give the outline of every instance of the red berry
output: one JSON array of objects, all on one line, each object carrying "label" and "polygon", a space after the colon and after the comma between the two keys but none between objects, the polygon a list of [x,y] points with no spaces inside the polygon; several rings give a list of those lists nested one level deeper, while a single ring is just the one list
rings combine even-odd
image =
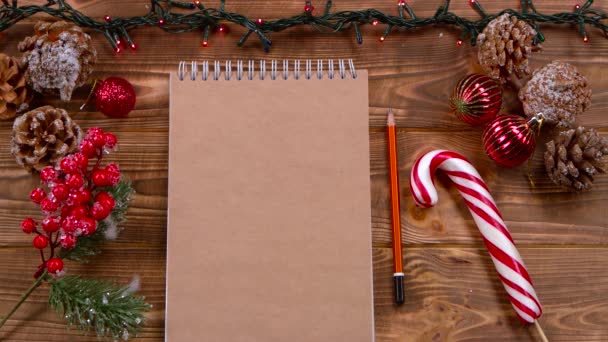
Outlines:
[{"label": "red berry", "polygon": [[69,194],[69,189],[67,188],[69,187],[64,184],[57,184],[51,191],[54,197],[59,201],[64,201],[68,198]]},{"label": "red berry", "polygon": [[52,274],[55,274],[62,271],[64,267],[64,265],[63,261],[59,258],[52,258],[48,260],[46,265],[47,267],[48,272]]},{"label": "red berry", "polygon": [[42,235],[36,235],[33,240],[33,244],[35,248],[41,250],[47,247],[49,242],[47,237]]},{"label": "red berry", "polygon": [[105,139],[105,146],[110,149],[113,149],[117,144],[117,138],[114,134],[110,133],[105,133],[104,137]]},{"label": "red berry", "polygon": [[30,218],[27,218],[23,220],[21,224],[21,227],[24,233],[29,234],[35,231],[36,229],[36,223],[34,219]]},{"label": "red berry", "polygon": [[80,152],[85,156],[89,158],[91,158],[95,156],[97,151],[93,143],[90,139],[83,139],[80,144]]},{"label": "red berry", "polygon": [[77,223],[76,219],[72,216],[68,216],[61,221],[61,225],[63,232],[69,234],[73,234],[77,227],[76,224]]},{"label": "red berry", "polygon": [[62,159],[60,163],[60,167],[63,172],[67,174],[72,174],[77,171],[78,167],[77,163],[75,162],[71,156],[67,156]]},{"label": "red berry", "polygon": [[61,207],[60,214],[63,219],[64,218],[68,216],[71,212],[73,208],[72,206],[65,205]]},{"label": "red berry", "polygon": [[60,225],[60,221],[59,217],[55,216],[46,216],[42,221],[41,225],[43,230],[48,233],[52,233],[57,231],[59,229]]},{"label": "red berry", "polygon": [[93,143],[95,147],[100,148],[104,147],[106,145],[105,134],[101,133],[96,133],[92,135],[91,134],[90,138]]},{"label": "red berry", "polygon": [[80,189],[84,184],[84,178],[79,174],[71,174],[66,181],[66,185],[73,189]]},{"label": "red berry", "polygon": [[40,173],[40,179],[43,183],[47,184],[53,181],[57,178],[57,173],[53,167],[49,166],[48,166],[44,168],[43,168]]},{"label": "red berry", "polygon": [[67,235],[61,235],[60,239],[60,243],[63,248],[66,249],[71,249],[75,247],[76,243],[76,239],[73,235],[69,234],[65,234]]},{"label": "red berry", "polygon": [[110,212],[115,206],[115,201],[109,193],[103,191],[98,193],[95,197],[95,202],[97,202],[101,204],[101,205],[110,209]]},{"label": "red berry", "polygon": [[104,132],[101,128],[97,127],[94,127],[87,130],[87,137],[91,137],[95,135],[103,135],[104,133]]},{"label": "red berry", "polygon": [[83,170],[87,170],[89,160],[87,156],[86,156],[82,153],[78,152],[78,153],[73,154],[73,159],[79,167]]},{"label": "red berry", "polygon": [[76,219],[81,219],[87,215],[88,211],[88,207],[83,205],[74,206],[70,214],[72,216]]},{"label": "red berry", "polygon": [[91,235],[96,232],[97,227],[97,223],[95,219],[90,217],[85,217],[80,220],[80,226],[82,230],[82,235],[87,236]]},{"label": "red berry", "polygon": [[56,211],[59,207],[59,203],[56,199],[51,199],[47,197],[47,198],[42,199],[40,203],[41,208],[43,212],[50,213],[52,213]]},{"label": "red berry", "polygon": [[85,204],[91,201],[92,197],[91,191],[89,189],[85,188],[83,189],[81,189],[78,193],[78,197],[79,201],[81,204]]},{"label": "red berry", "polygon": [[89,211],[89,215],[98,221],[101,221],[108,217],[111,211],[111,209],[102,205],[103,204],[95,202]]},{"label": "red berry", "polygon": [[32,190],[30,194],[30,198],[32,201],[33,202],[37,204],[40,204],[42,200],[46,197],[46,192],[41,188],[37,188],[33,190]]},{"label": "red berry", "polygon": [[112,185],[112,181],[111,176],[106,170],[98,170],[94,172],[92,176],[92,180],[95,185],[99,187],[103,187],[110,186]]}]

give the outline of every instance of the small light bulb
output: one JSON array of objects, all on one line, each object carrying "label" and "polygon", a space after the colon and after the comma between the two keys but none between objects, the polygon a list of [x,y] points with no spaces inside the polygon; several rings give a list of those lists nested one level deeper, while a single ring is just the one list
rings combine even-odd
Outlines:
[{"label": "small light bulb", "polygon": [[132,50],[136,50],[137,47],[135,43],[132,43],[130,46]]},{"label": "small light bulb", "polygon": [[198,6],[199,4],[200,6],[200,1],[199,0],[195,0],[194,3],[194,4]]},{"label": "small light bulb", "polygon": [[586,34],[583,38],[583,42],[586,43],[590,42],[589,41],[589,39],[587,35]]},{"label": "small light bulb", "polygon": [[258,18],[257,21],[258,24],[261,25],[264,23],[263,19],[262,18]]},{"label": "small light bulb", "polygon": [[117,45],[121,45],[121,40],[117,40],[116,43]]},{"label": "small light bulb", "polygon": [[405,0],[401,0],[398,2],[398,6],[404,6],[406,5],[406,1]]},{"label": "small light bulb", "polygon": [[457,46],[462,46],[463,42],[460,38],[456,43]]},{"label": "small light bulb", "polygon": [[381,36],[379,40],[381,41],[379,42],[384,42],[385,41],[385,37],[383,36],[382,37]]},{"label": "small light bulb", "polygon": [[581,7],[580,4],[577,4],[574,6],[575,10],[580,10]]},{"label": "small light bulb", "polygon": [[117,54],[121,52],[121,51],[120,47],[116,47],[115,49],[115,53],[117,53]]},{"label": "small light bulb", "polygon": [[475,4],[476,0],[470,0],[470,4],[472,5]]},{"label": "small light bulb", "polygon": [[373,26],[377,26],[379,24],[378,20],[374,20],[372,23]]},{"label": "small light bulb", "polygon": [[203,47],[208,47],[208,41],[203,41],[202,44]]},{"label": "small light bulb", "polygon": [[164,19],[159,19],[158,24],[162,26],[162,25],[166,24],[165,23]]},{"label": "small light bulb", "polygon": [[110,22],[111,21],[111,17],[108,15],[106,15],[105,14],[104,19],[106,22]]}]

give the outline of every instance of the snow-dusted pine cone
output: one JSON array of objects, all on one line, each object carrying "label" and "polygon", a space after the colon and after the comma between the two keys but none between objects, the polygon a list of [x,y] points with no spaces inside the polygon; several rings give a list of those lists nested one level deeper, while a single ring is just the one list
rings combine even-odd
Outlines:
[{"label": "snow-dusted pine cone", "polygon": [[546,170],[550,178],[555,184],[564,186],[576,191],[590,189],[595,175],[606,171],[605,166],[605,157],[608,156],[608,139],[599,136],[596,130],[579,127],[562,131],[552,140],[546,144],[546,150],[544,156]]},{"label": "snow-dusted pine cone", "polygon": [[73,90],[85,84],[92,72],[97,59],[97,53],[92,44],[90,36],[79,27],[71,23],[59,21],[53,23],[40,21],[35,26],[35,35],[24,39],[18,46],[19,50],[24,53],[24,61],[27,65],[26,78],[29,85],[35,90],[42,93],[58,93],[63,101],[70,101]]},{"label": "snow-dusted pine cone", "polygon": [[576,116],[589,108],[591,101],[592,89],[585,76],[578,72],[576,68],[570,64],[559,61],[553,61],[553,62],[539,69],[534,71],[532,79],[519,91],[519,97],[522,102],[526,115],[530,117],[542,112],[546,123],[563,127],[569,127],[574,123]]},{"label": "snow-dusted pine cone", "polygon": [[[528,23],[506,13],[489,22],[481,34],[478,35],[477,42],[479,47],[478,54],[478,60],[485,73],[492,77],[505,83],[510,75],[514,74],[519,78],[530,74],[528,55],[531,54],[533,47],[533,41],[537,33]],[[540,44],[535,46],[540,49]]]},{"label": "snow-dusted pine cone", "polygon": [[43,106],[28,112],[15,119],[13,126],[12,147],[12,152],[18,163],[31,172],[38,171],[47,166],[52,166],[57,167],[62,157],[77,150],[82,135],[81,128],[71,119],[66,111],[62,109],[49,106]]},{"label": "snow-dusted pine cone", "polygon": [[24,76],[24,69],[22,63],[16,58],[0,53],[0,119],[13,119],[17,113],[27,109],[29,103],[32,98],[32,92],[27,89],[26,84],[26,80]]}]

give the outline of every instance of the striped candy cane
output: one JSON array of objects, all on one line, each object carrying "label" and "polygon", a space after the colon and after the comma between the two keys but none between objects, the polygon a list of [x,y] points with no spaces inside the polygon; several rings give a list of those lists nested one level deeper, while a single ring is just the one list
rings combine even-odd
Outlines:
[{"label": "striped candy cane", "polygon": [[428,153],[419,158],[415,163],[411,173],[410,190],[416,202],[420,206],[427,208],[434,206],[438,200],[437,192],[434,186],[434,177],[436,170],[440,169],[447,174],[461,194],[481,233],[486,246],[511,303],[517,314],[523,321],[532,324],[542,315],[542,309],[534,289],[530,276],[496,205],[487,186],[473,166],[462,156],[454,152],[442,150],[437,150]]}]

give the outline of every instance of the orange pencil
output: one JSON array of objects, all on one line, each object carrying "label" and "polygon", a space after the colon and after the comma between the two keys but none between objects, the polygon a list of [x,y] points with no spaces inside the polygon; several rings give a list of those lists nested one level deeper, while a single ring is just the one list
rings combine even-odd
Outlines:
[{"label": "orange pencil", "polygon": [[401,304],[405,301],[404,294],[404,283],[403,285],[404,276],[402,262],[402,249],[401,234],[400,211],[399,178],[398,173],[397,150],[396,138],[395,121],[393,111],[389,108],[387,123],[388,149],[389,171],[391,206],[391,215],[393,238],[394,277],[395,299],[396,304]]}]

